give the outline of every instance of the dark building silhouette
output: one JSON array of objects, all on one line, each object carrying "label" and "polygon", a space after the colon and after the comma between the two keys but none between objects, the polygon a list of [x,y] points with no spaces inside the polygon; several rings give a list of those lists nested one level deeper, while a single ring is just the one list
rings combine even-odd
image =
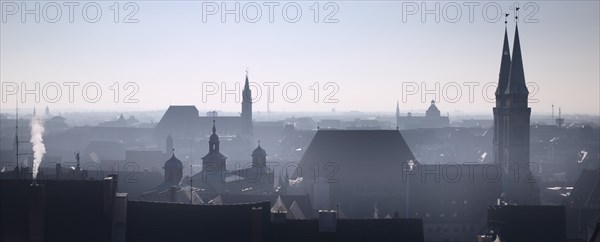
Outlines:
[{"label": "dark building silhouette", "polygon": [[567,241],[566,223],[565,212],[565,207],[561,206],[490,206],[487,215],[488,227],[494,235],[500,237],[495,241],[510,242],[519,242],[523,241],[534,242],[562,242]]},{"label": "dark building silhouette", "polygon": [[252,165],[255,167],[266,167],[266,156],[267,156],[266,152],[260,145],[260,143],[259,143],[257,148],[252,152]]},{"label": "dark building silhouette", "polygon": [[505,28],[504,42],[498,86],[496,93],[496,106],[494,110],[494,162],[503,168],[502,178],[504,199],[512,203],[533,205],[539,203],[539,189],[535,183],[536,179],[531,172],[530,167],[530,120],[531,110],[528,106],[528,98],[529,92],[526,85],[523,67],[519,35],[517,26],[515,30],[514,47],[511,61],[509,53],[507,32]]},{"label": "dark building silhouette", "polygon": [[99,181],[65,181],[43,180],[39,181],[34,185],[30,181],[18,180],[0,181],[0,241],[123,241],[125,237],[124,222],[126,216],[127,198],[126,194],[117,193],[117,180],[115,175]]}]

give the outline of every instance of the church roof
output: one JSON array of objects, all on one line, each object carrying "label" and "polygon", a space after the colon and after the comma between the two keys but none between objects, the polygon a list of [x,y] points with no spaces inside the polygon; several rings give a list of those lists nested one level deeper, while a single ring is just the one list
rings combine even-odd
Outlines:
[{"label": "church roof", "polygon": [[[335,175],[341,182],[346,181],[356,180],[355,175],[367,177],[378,172],[383,172],[378,175],[390,172],[400,172],[404,163],[415,159],[404,139],[398,130],[318,130],[303,156],[296,171],[296,176],[303,176],[309,179],[314,179],[311,174],[315,164],[324,169],[330,164],[336,168]],[[327,177],[331,172],[319,172],[319,178]]]}]

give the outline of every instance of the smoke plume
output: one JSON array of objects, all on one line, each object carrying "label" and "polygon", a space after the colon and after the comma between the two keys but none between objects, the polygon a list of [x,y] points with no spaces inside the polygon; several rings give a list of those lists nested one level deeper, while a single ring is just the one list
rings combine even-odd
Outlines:
[{"label": "smoke plume", "polygon": [[37,115],[37,116],[32,117],[30,125],[31,129],[31,136],[30,143],[32,144],[33,156],[34,157],[32,170],[33,174],[33,179],[36,179],[39,167],[40,164],[46,151],[45,146],[43,142],[44,126],[44,120],[42,116]]}]

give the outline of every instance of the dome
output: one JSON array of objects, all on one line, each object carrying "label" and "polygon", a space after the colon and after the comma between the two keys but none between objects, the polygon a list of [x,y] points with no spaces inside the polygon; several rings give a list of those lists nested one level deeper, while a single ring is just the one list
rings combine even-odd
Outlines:
[{"label": "dome", "polygon": [[257,148],[252,152],[252,156],[265,156],[267,155],[265,150],[260,146],[260,143]]},{"label": "dome", "polygon": [[174,154],[173,154],[171,158],[165,162],[164,167],[162,168],[166,169],[171,168],[176,168],[181,169],[183,168],[183,164],[180,160],[176,158]]}]

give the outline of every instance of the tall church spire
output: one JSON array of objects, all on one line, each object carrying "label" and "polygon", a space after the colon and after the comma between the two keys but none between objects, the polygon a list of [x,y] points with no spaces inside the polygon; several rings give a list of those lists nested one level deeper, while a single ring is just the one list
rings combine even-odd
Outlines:
[{"label": "tall church spire", "polygon": [[241,130],[243,135],[253,136],[252,110],[252,96],[251,91],[249,85],[248,71],[246,71],[246,74],[244,88],[242,94],[242,101],[241,124]]},{"label": "tall church spire", "polygon": [[[501,97],[502,103],[497,103],[494,109],[494,157],[497,164],[501,166],[503,171],[502,182],[502,190],[504,194],[502,199],[508,202],[523,205],[534,205],[539,204],[540,198],[536,178],[538,174],[534,174],[530,168],[530,122],[531,108],[528,107],[528,92],[525,80],[518,28],[518,25],[515,29],[512,58],[510,62],[510,69],[506,89]],[[518,16],[518,7],[516,14]]]},{"label": "tall church spire", "polygon": [[507,28],[505,25],[505,31],[503,45],[501,63],[499,76],[498,85],[495,93],[497,102],[501,100],[503,96],[509,81],[510,70],[511,66],[511,61],[509,44],[508,39]]},{"label": "tall church spire", "polygon": [[[518,28],[518,24],[515,29],[515,34],[513,46],[513,51],[510,72],[509,77],[509,81],[506,89],[505,94],[514,96],[512,98],[516,98],[520,96],[529,94],[526,84],[524,74],[523,62],[521,52],[520,42]],[[527,98],[519,100],[521,104],[522,103],[527,104]]]}]

